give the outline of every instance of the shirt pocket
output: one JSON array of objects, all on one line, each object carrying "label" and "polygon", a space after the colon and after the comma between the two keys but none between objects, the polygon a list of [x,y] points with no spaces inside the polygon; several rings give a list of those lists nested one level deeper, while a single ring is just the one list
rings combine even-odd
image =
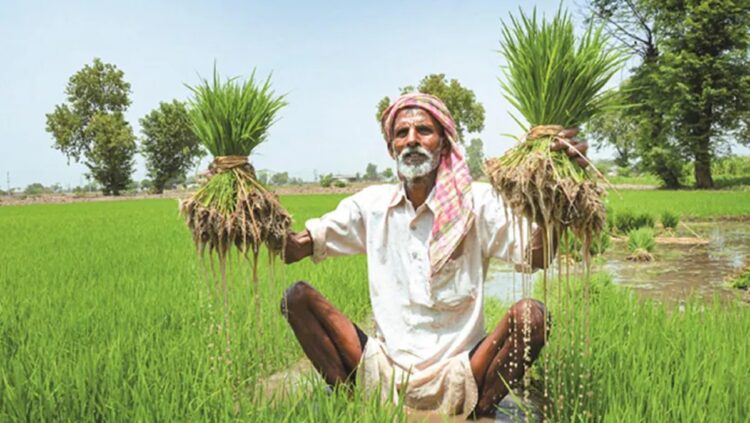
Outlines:
[{"label": "shirt pocket", "polygon": [[433,276],[430,285],[430,296],[434,302],[435,308],[445,310],[452,310],[461,308],[476,298],[476,287],[472,284],[469,276],[462,268],[465,257],[461,256],[449,259],[443,266],[440,271]]}]

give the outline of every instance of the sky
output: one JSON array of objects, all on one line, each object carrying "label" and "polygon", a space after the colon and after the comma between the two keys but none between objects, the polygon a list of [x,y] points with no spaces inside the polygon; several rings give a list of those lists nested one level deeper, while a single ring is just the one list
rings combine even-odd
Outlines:
[{"label": "sky", "polygon": [[[255,68],[262,77],[270,73],[276,92],[287,94],[288,106],[280,112],[280,119],[271,129],[267,142],[258,147],[250,159],[255,167],[309,180],[323,173],[363,174],[367,163],[375,163],[380,170],[392,166],[375,117],[376,105],[383,96],[397,97],[400,86],[415,85],[427,74],[443,73],[473,90],[485,109],[485,129],[477,135],[483,140],[487,157],[499,155],[514,143],[502,134],[520,132],[509,116],[510,106],[502,97],[498,80],[502,59],[498,53],[501,19],[520,8],[553,14],[559,1],[463,1],[433,0],[360,2],[350,1],[235,1],[1,1],[0,6],[0,184],[4,190],[9,176],[11,187],[23,187],[34,182],[72,186],[84,184],[86,169],[52,148],[53,138],[45,130],[46,114],[65,101],[64,88],[70,76],[97,57],[120,68],[131,85],[131,106],[125,114],[137,137],[141,137],[139,119],[165,101],[188,99],[190,94],[184,84],[194,84],[211,74],[214,63],[222,76],[248,76]],[[137,156],[134,180],[146,178],[142,157]],[[562,1],[575,14],[577,7],[573,1]]]}]

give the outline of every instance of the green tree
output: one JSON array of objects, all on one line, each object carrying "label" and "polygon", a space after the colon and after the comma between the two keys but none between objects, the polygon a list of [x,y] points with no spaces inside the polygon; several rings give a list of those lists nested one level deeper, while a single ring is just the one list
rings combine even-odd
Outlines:
[{"label": "green tree", "polygon": [[615,153],[614,164],[620,167],[628,167],[634,159],[638,129],[637,122],[631,116],[627,114],[625,109],[619,109],[615,110],[611,110],[596,116],[587,123],[585,127],[586,139],[598,150],[606,146],[614,147]]},{"label": "green tree", "polygon": [[484,175],[484,162],[483,143],[481,139],[477,138],[473,138],[470,142],[469,146],[466,149],[467,162],[472,178],[477,179]]},{"label": "green tree", "polygon": [[663,109],[667,110],[667,117],[672,123],[674,136],[680,141],[676,143],[682,154],[693,160],[696,188],[710,188],[714,186],[711,170],[711,164],[714,157],[728,153],[728,140],[742,129],[743,118],[750,108],[750,0],[695,0],[691,1],[659,0],[661,6],[658,21],[664,35],[663,52],[658,81],[665,95],[661,97]]},{"label": "green tree", "polygon": [[[416,87],[407,86],[400,89],[402,95],[407,93],[416,91],[433,95],[441,99],[446,105],[454,119],[458,136],[457,142],[463,143],[465,132],[472,133],[481,132],[484,128],[484,121],[485,111],[483,105],[477,101],[473,91],[462,86],[457,79],[447,80],[445,74],[432,74],[423,78]],[[378,102],[376,107],[377,113],[376,117],[379,123],[383,112],[391,102],[390,98],[386,96]]]},{"label": "green tree", "polygon": [[743,143],[750,143],[748,128],[750,121],[750,58],[747,53],[750,34],[750,3],[746,0],[592,0],[589,4],[592,18],[600,21],[627,46],[634,48],[641,58],[627,84],[628,100],[634,105],[628,112],[637,122],[636,152],[644,168],[660,176],[667,187],[679,186],[685,163],[692,161],[696,184],[700,188],[712,187],[711,163],[714,158],[729,152],[728,140],[733,138]]},{"label": "green tree", "polygon": [[385,180],[389,181],[394,177],[394,173],[392,168],[386,168],[381,174],[381,175]]},{"label": "green tree", "polygon": [[145,158],[149,177],[152,179],[152,189],[157,193],[162,193],[169,180],[185,179],[187,172],[205,153],[199,140],[192,130],[186,105],[180,101],[174,100],[170,103],[162,102],[157,109],[153,110],[140,120],[142,136],[141,151]]},{"label": "green tree", "polygon": [[379,177],[376,165],[372,163],[368,163],[364,177],[364,179],[370,181],[374,181],[378,180]]},{"label": "green tree", "polygon": [[129,96],[130,84],[125,81],[123,72],[113,65],[104,63],[96,57],[91,65],[86,65],[70,78],[65,90],[67,103],[55,106],[55,111],[46,115],[46,130],[52,134],[55,140],[53,147],[63,152],[67,158],[83,163],[89,170],[92,177],[102,185],[105,195],[117,195],[128,185],[133,169],[133,157],[136,151],[135,138],[131,127],[125,120],[123,114],[130,104]]},{"label": "green tree", "polygon": [[280,173],[276,173],[271,177],[270,182],[273,185],[285,185],[289,183],[289,177],[288,172],[278,172]]}]

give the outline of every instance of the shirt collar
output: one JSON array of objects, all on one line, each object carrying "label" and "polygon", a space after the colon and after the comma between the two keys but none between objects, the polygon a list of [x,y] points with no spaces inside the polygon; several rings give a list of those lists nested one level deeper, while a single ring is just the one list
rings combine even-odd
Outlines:
[{"label": "shirt collar", "polygon": [[[401,182],[398,186],[398,190],[394,192],[394,194],[388,206],[389,209],[398,206],[401,202],[406,200],[405,182]],[[436,209],[435,200],[435,185],[433,187],[424,203],[433,213]]]}]

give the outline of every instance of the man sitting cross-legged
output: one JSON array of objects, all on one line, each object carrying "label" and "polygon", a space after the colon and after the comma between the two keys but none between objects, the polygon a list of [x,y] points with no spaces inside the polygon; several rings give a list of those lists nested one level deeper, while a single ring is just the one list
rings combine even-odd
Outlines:
[{"label": "man sitting cross-legged", "polygon": [[[289,286],[282,300],[282,310],[307,356],[329,385],[358,383],[368,392],[380,391],[384,400],[395,400],[402,395],[408,407],[449,413],[479,416],[493,413],[495,405],[508,393],[507,385],[512,385],[522,378],[525,367],[536,359],[545,342],[545,312],[543,303],[527,299],[515,303],[489,335],[485,336],[482,287],[490,258],[497,258],[521,265],[530,259],[533,268],[545,268],[540,229],[530,237],[524,231],[525,225],[514,225],[500,198],[488,184],[472,182],[466,162],[455,142],[455,123],[443,102],[432,96],[417,93],[400,96],[383,114],[382,127],[391,156],[396,160],[401,184],[371,186],[342,201],[334,211],[306,223],[306,231],[289,235],[285,259],[290,264],[310,255],[316,263],[330,256],[367,254],[370,298],[376,325],[374,337],[369,337],[308,283],[301,281]],[[560,136],[570,140],[569,156],[585,155],[586,145],[572,138],[577,130],[565,130]],[[530,240],[527,252],[522,249],[523,240]],[[524,324],[531,332],[524,337]]]}]

